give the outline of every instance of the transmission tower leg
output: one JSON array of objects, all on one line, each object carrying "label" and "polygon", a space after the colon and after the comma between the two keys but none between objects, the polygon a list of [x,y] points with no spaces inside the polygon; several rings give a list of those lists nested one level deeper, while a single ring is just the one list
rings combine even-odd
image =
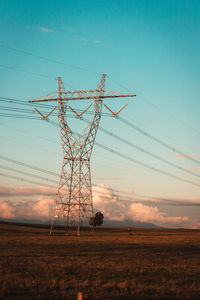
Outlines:
[{"label": "transmission tower leg", "polygon": [[66,218],[64,218],[64,225],[65,235],[67,235],[67,232],[68,228]]},{"label": "transmission tower leg", "polygon": [[69,211],[68,209],[67,216],[67,234],[69,235],[70,234],[70,230],[69,217]]},{"label": "transmission tower leg", "polygon": [[50,231],[50,235],[52,235],[54,227],[55,219],[55,218],[56,204],[55,206],[54,204],[54,213],[51,224]]}]

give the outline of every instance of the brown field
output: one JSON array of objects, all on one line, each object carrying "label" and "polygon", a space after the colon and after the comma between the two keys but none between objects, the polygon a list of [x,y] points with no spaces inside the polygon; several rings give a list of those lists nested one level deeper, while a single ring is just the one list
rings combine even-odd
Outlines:
[{"label": "brown field", "polygon": [[82,232],[82,236],[64,236],[60,230],[53,236],[49,236],[47,228],[32,227],[9,224],[0,224],[0,299],[76,299],[79,291],[83,293],[83,299],[196,299],[200,300],[200,230],[192,230],[144,229],[98,229],[94,235],[86,230]]}]

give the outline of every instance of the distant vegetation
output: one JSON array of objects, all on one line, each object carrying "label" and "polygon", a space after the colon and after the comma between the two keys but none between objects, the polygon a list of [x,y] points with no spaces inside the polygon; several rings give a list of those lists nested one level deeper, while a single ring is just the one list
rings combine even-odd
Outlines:
[{"label": "distant vegetation", "polygon": [[90,225],[95,227],[97,226],[101,226],[103,223],[104,216],[103,213],[99,212],[97,212],[94,217],[91,217],[89,221],[89,223]]},{"label": "distant vegetation", "polygon": [[111,229],[99,228],[93,233],[86,230],[82,231],[82,236],[78,237],[74,235],[66,236],[58,229],[53,236],[49,236],[49,229],[44,226],[40,227],[23,226],[1,223],[0,228],[0,299],[38,299],[67,300],[76,299],[77,293],[81,291],[84,299],[160,299],[200,299],[200,230],[136,229]]}]

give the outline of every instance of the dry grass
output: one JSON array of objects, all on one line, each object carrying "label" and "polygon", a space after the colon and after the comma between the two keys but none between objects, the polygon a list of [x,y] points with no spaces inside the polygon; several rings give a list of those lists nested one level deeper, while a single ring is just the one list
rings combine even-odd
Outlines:
[{"label": "dry grass", "polygon": [[59,232],[53,236],[48,236],[48,230],[44,228],[35,228],[4,224],[0,224],[0,237],[1,241],[0,248],[0,299],[76,299],[77,291],[82,291],[84,299],[196,299],[200,300],[200,230],[170,230],[160,229],[102,230],[98,230],[94,236],[88,231],[84,231],[81,237],[63,235]]}]

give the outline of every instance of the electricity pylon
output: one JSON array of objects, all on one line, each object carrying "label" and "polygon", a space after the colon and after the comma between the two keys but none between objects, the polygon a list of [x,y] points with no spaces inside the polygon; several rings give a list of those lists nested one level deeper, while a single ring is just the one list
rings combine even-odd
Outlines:
[{"label": "electricity pylon", "polygon": [[[102,107],[104,98],[128,97],[132,97],[136,95],[103,90],[104,88],[106,74],[103,74],[99,83],[96,89],[91,90],[65,91],[64,86],[60,77],[58,77],[58,89],[57,93],[51,94],[29,101],[30,103],[56,101],[57,105],[45,116],[36,108],[35,109],[41,116],[43,119],[47,119],[52,112],[57,108],[58,112],[58,118],[63,154],[63,161],[54,208],[54,213],[50,231],[51,235],[57,218],[64,218],[65,231],[70,228],[70,225],[77,224],[78,236],[80,235],[80,224],[82,219],[93,217],[93,210],[92,191],[90,165],[90,159],[95,140],[101,117]],[[86,128],[84,130],[82,134],[76,135],[69,126],[67,117],[70,110],[79,118],[91,107],[91,103],[82,113],[78,113],[69,105],[69,101],[82,100],[84,99],[93,100],[93,117]],[[108,106],[104,104],[107,109],[116,117],[118,114],[127,104],[117,112],[113,112]]]}]

